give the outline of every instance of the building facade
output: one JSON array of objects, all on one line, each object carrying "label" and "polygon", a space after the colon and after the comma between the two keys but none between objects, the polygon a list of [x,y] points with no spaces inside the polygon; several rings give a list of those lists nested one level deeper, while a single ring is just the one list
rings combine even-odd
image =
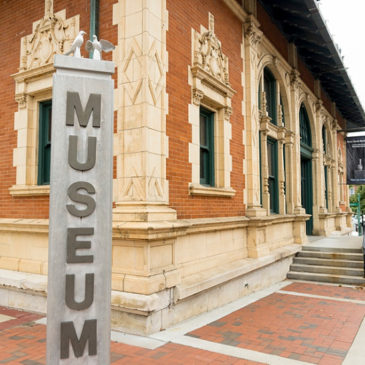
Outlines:
[{"label": "building facade", "polygon": [[114,97],[115,118],[114,142],[112,282],[112,325],[133,333],[152,333],[202,312],[209,310],[285,278],[293,256],[307,240],[307,235],[328,235],[335,231],[345,233],[352,229],[346,182],[345,131],[365,123],[364,113],[345,71],[339,54],[326,30],[321,33],[315,30],[323,21],[314,0],[307,0],[300,4],[293,1],[225,0],[104,0],[98,1],[39,0],[0,2],[0,32],[4,37],[4,53],[1,59],[0,174],[0,304],[45,312],[48,259],[48,222],[50,135],[51,126],[53,56],[66,53],[80,29],[115,43],[116,47],[112,54],[104,54],[104,59],[113,60],[116,66]]}]

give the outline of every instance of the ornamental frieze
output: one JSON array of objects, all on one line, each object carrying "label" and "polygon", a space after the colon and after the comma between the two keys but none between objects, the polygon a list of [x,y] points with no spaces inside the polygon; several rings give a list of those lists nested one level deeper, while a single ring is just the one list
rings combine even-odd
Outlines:
[{"label": "ornamental frieze", "polygon": [[52,9],[46,0],[45,14],[43,18],[33,23],[33,33],[21,38],[21,55],[19,72],[21,72],[37,68],[52,63],[55,54],[63,54],[71,45],[79,30],[79,16],[75,16],[67,20],[65,10],[53,14]]},{"label": "ornamental frieze", "polygon": [[228,86],[229,86],[228,59],[223,53],[221,43],[214,33],[214,18],[210,13],[209,30],[200,34],[198,32],[194,32],[194,52],[193,67],[198,67],[205,71],[216,79]]}]

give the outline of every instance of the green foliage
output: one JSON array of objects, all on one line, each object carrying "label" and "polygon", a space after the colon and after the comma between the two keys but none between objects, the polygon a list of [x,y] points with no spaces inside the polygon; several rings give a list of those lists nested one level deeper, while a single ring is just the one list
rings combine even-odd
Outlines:
[{"label": "green foliage", "polygon": [[[362,214],[365,214],[365,185],[360,185],[358,188],[356,193],[350,196],[350,203],[357,203],[358,201],[358,194],[360,194],[360,207]],[[352,210],[355,214],[357,211],[357,207],[351,207]]]}]

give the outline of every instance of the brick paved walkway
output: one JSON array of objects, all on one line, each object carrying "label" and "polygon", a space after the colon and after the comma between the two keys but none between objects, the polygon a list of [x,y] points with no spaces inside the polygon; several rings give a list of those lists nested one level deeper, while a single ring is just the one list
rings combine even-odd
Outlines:
[{"label": "brick paved walkway", "polygon": [[[146,348],[114,342],[111,343],[111,356],[112,364],[278,364],[301,364],[306,363],[328,365],[342,364],[347,355],[365,316],[365,291],[360,288],[344,287],[296,282],[275,290],[267,295],[258,296],[257,300],[212,321],[200,324],[195,320],[193,328],[182,334],[180,340],[176,337],[169,338],[169,331],[160,332],[167,342],[152,350]],[[0,307],[0,364],[11,364],[34,365],[45,364],[45,348],[46,326],[34,322],[43,316],[7,308]],[[183,345],[184,341],[190,345]]]},{"label": "brick paved walkway", "polygon": [[[0,307],[0,364],[19,365],[37,365],[46,364],[45,354],[46,350],[46,327],[42,325],[33,322],[43,316],[32,314],[7,308]],[[120,343],[111,342],[111,360],[112,364],[156,364],[169,364],[173,365],[184,364],[208,364],[221,365],[225,364],[244,365],[258,365],[261,363],[228,356],[213,352],[206,351],[171,343],[162,346],[154,350],[150,350]]]}]

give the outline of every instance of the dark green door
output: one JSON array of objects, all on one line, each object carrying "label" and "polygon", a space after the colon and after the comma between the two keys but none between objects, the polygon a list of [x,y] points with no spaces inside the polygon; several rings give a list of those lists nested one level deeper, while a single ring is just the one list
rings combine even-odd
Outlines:
[{"label": "dark green door", "polygon": [[313,230],[313,226],[312,209],[313,205],[312,190],[312,172],[311,159],[306,158],[303,156],[301,156],[301,195],[302,207],[305,208],[306,214],[310,214],[311,218],[306,221],[306,234],[311,235]]}]

